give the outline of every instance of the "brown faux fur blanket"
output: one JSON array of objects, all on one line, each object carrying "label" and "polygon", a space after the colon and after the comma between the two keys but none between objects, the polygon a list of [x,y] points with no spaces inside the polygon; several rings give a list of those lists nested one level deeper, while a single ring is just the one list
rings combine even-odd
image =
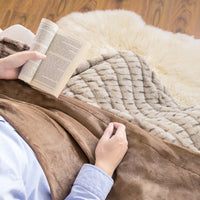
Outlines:
[{"label": "brown faux fur blanket", "polygon": [[107,198],[109,200],[161,200],[177,200],[188,199],[193,200],[200,199],[200,153],[180,147],[173,144],[159,139],[151,135],[137,126],[110,113],[70,97],[61,96],[57,99],[43,94],[31,88],[25,84],[19,81],[10,81],[0,80],[0,114],[8,120],[35,152],[48,180],[51,190],[52,198],[56,200],[64,199],[70,191],[71,187],[76,176],[84,162],[94,163],[94,151],[97,143],[108,123],[112,121],[120,122],[126,124],[129,146],[128,151],[113,176],[115,184]]},{"label": "brown faux fur blanket", "polygon": [[12,54],[18,52],[26,50],[29,50],[29,46],[20,42],[13,40],[9,38],[3,37],[5,38],[0,39],[0,58],[2,58]]},{"label": "brown faux fur blanket", "polygon": [[175,200],[189,199],[191,200],[200,199],[200,154],[161,140],[151,135],[140,128],[110,113],[72,98],[61,96],[57,99],[42,94],[19,81],[8,81],[0,80],[0,92],[1,96],[0,101],[0,114],[6,118],[16,129],[32,148],[36,154],[49,182],[53,199],[60,200],[67,196],[77,174],[83,163],[87,162],[94,163],[94,151],[97,143],[108,123],[112,121],[117,121],[126,124],[129,146],[128,151],[123,160],[117,169],[113,177],[115,182],[114,186],[107,198],[109,200],[158,200],[162,199],[169,200]]}]

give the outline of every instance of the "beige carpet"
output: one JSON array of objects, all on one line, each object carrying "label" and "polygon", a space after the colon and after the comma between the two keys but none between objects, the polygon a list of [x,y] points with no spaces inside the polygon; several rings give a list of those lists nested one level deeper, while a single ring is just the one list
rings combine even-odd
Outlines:
[{"label": "beige carpet", "polygon": [[176,100],[179,103],[183,105],[200,105],[200,55],[199,57],[200,49],[200,40],[194,39],[193,37],[182,34],[174,34],[145,24],[141,17],[133,12],[121,10],[115,10],[113,11],[96,11],[85,13],[73,13],[60,19],[57,23],[62,29],[90,42],[92,46],[87,57],[89,59],[99,55],[120,50],[130,50],[140,54],[147,62],[157,74],[162,83]]}]

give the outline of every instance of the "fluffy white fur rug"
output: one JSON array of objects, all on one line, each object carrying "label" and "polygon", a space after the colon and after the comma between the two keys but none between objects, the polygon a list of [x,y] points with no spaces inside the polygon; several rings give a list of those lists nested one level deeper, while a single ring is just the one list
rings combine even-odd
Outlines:
[{"label": "fluffy white fur rug", "polygon": [[88,41],[91,43],[91,48],[87,57],[88,59],[104,53],[112,52],[118,50],[131,50],[143,56],[145,60],[149,63],[158,76],[161,81],[178,103],[185,105],[200,105],[200,99],[200,40],[195,39],[191,36],[180,34],[174,34],[149,25],[146,25],[142,18],[133,12],[122,10],[114,10],[112,11],[108,10],[106,11],[94,11],[86,13],[73,13],[60,19],[57,23],[64,31],[70,32],[70,33]]}]

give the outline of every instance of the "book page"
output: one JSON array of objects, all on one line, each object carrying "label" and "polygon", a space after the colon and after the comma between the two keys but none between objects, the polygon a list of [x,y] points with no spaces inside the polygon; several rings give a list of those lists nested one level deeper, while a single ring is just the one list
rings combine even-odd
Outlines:
[{"label": "book page", "polygon": [[76,66],[77,68],[78,66],[78,61],[81,62],[82,52],[84,49],[86,43],[83,42],[69,35],[62,33],[62,31],[58,31],[53,40],[46,54],[47,55],[46,59],[42,62],[39,69],[36,73],[33,79],[32,85],[35,86],[52,94],[53,93],[59,93],[62,87],[59,89],[60,84],[64,79],[65,81],[65,85],[68,78],[69,79],[74,71]]},{"label": "book page", "polygon": [[[42,19],[37,32],[30,49],[31,50],[37,51],[43,54],[45,54],[58,29],[58,26],[54,23],[47,19],[44,18]],[[28,83],[29,83],[33,80],[32,79],[38,68],[38,67],[42,61],[43,60],[29,60],[23,67],[20,73],[18,78]]]}]

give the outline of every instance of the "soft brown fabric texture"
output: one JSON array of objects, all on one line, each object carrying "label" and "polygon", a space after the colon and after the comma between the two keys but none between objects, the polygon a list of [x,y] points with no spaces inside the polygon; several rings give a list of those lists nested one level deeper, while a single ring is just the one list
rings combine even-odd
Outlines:
[{"label": "soft brown fabric texture", "polygon": [[112,114],[72,98],[61,96],[57,99],[41,94],[23,83],[19,81],[8,81],[0,80],[0,114],[6,118],[16,129],[32,148],[36,154],[49,182],[53,199],[60,200],[67,196],[77,174],[83,163],[87,162],[94,163],[94,151],[97,143],[108,123],[112,121],[123,122],[126,126],[129,145],[128,151],[123,160],[117,169],[114,175],[115,184],[107,198],[109,200],[171,200],[181,200],[186,199],[195,200],[200,199],[200,154],[192,151],[161,140],[153,136],[136,126]]},{"label": "soft brown fabric texture", "polygon": [[2,58],[15,53],[18,52],[26,50],[28,50],[31,48],[28,45],[12,39],[5,37],[0,39],[0,58]]}]

